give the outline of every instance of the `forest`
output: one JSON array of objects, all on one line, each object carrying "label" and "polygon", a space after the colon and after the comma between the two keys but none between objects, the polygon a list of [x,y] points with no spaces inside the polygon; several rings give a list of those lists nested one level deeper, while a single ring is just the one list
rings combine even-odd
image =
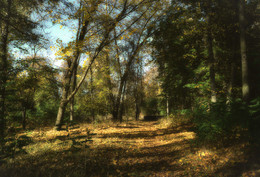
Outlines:
[{"label": "forest", "polygon": [[23,176],[29,177],[46,176],[173,176],[260,176],[260,0],[101,0],[0,0],[0,177]]}]

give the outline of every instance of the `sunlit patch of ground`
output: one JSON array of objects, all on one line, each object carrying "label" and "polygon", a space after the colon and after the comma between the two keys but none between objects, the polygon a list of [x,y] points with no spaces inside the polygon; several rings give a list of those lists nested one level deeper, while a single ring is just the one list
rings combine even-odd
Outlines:
[{"label": "sunlit patch of ground", "polygon": [[246,148],[247,144],[243,143],[238,144],[224,148],[209,148],[205,147],[201,148],[195,145],[196,134],[191,130],[192,124],[169,124],[167,120],[163,120],[158,122],[130,121],[128,123],[118,124],[109,123],[96,125],[82,124],[76,128],[58,132],[51,129],[51,128],[32,131],[17,135],[17,137],[22,136],[28,136],[32,142],[22,148],[26,153],[16,153],[11,157],[6,157],[5,162],[0,169],[0,176],[100,176],[241,176],[257,176],[257,167],[252,170],[241,169],[241,165],[246,163],[246,154],[241,150]]}]

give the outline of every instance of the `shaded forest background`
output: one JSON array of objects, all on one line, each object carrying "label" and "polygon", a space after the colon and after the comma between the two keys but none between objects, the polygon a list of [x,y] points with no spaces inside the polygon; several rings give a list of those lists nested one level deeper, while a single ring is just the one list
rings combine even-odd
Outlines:
[{"label": "shaded forest background", "polygon": [[[253,144],[259,142],[260,130],[260,69],[260,4],[259,0],[246,1],[242,0],[218,0],[202,1],[198,0],[186,1],[178,0],[174,1],[138,0],[81,0],[77,1],[55,0],[0,0],[0,27],[1,33],[0,56],[0,135],[3,148],[8,134],[18,128],[29,129],[49,125],[55,125],[55,130],[61,130],[63,125],[82,122],[88,122],[97,123],[108,120],[116,122],[122,122],[132,118],[138,121],[141,117],[160,115],[167,117],[174,122],[179,117],[186,117],[193,122],[198,137],[203,141],[216,142],[224,138],[228,139],[239,135],[249,139]],[[74,32],[75,36],[70,42],[66,43],[60,40],[54,41],[47,41],[47,35],[43,32],[47,22],[69,29]],[[55,60],[63,61],[60,67],[54,67],[52,59],[41,55],[41,51],[50,48],[57,54]]]}]

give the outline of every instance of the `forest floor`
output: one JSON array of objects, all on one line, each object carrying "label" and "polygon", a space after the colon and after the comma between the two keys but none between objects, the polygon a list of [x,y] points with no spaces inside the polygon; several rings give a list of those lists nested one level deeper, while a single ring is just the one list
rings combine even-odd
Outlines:
[{"label": "forest floor", "polygon": [[193,127],[191,123],[180,123],[170,126],[166,121],[161,120],[148,122],[142,121],[130,121],[121,124],[105,123],[96,125],[88,124],[83,124],[68,131],[62,131],[58,132],[49,127],[18,133],[12,137],[9,137],[9,147],[14,149],[8,156],[2,157],[0,168],[0,176],[4,176],[8,177],[15,176],[27,177],[48,176],[56,177],[61,176],[75,177],[82,176],[188,176],[260,176],[260,160],[258,150],[253,151],[247,142],[239,140],[233,142],[228,145],[216,147],[208,145],[198,145],[196,142],[196,134],[192,131]]}]

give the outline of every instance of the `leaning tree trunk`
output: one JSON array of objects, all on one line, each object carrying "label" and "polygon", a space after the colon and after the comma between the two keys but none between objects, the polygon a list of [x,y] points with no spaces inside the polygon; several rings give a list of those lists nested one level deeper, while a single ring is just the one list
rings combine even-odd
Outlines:
[{"label": "leaning tree trunk", "polygon": [[239,15],[240,33],[240,47],[241,59],[242,77],[242,92],[243,100],[247,102],[249,101],[249,94],[250,90],[249,89],[248,72],[248,62],[247,58],[246,51],[245,27],[245,21],[244,10],[245,2],[244,0],[240,0],[239,5]]},{"label": "leaning tree trunk", "polygon": [[[64,74],[64,79],[63,83],[62,96],[58,110],[57,116],[55,124],[55,128],[56,130],[60,130],[62,125],[62,123],[67,105],[70,100],[68,100],[68,97],[72,76],[75,70],[78,66],[78,60],[80,56],[82,47],[82,42],[84,39],[87,32],[87,27],[89,23],[89,21],[87,20],[85,20],[81,28],[78,29],[76,45],[76,49],[75,54],[71,61],[69,61],[68,66]],[[74,95],[71,97],[74,97],[75,93]],[[71,91],[74,92],[74,90]]]}]

